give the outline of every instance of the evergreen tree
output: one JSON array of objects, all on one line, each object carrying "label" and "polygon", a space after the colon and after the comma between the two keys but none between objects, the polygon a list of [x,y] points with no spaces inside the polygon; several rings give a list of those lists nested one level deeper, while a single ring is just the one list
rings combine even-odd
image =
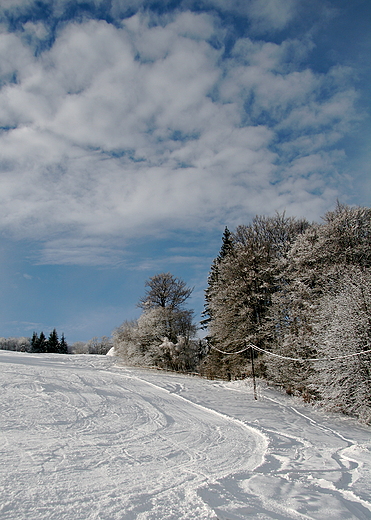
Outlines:
[{"label": "evergreen tree", "polygon": [[42,332],[41,332],[37,342],[37,352],[42,353],[46,353],[47,351],[47,340],[45,334]]},{"label": "evergreen tree", "polygon": [[224,232],[222,236],[222,245],[220,251],[218,255],[214,260],[211,266],[208,278],[208,286],[205,292],[205,299],[204,310],[202,314],[204,318],[201,322],[201,328],[206,329],[212,318],[212,313],[210,303],[213,297],[213,290],[217,284],[218,280],[219,267],[221,263],[227,256],[233,252],[233,241],[232,234],[226,226]]},{"label": "evergreen tree", "polygon": [[268,317],[272,302],[272,296],[278,290],[277,277],[281,263],[296,236],[306,228],[308,223],[278,214],[273,217],[256,217],[249,226],[238,226],[232,237],[233,248],[216,265],[217,276],[213,277],[207,296],[209,343],[214,349],[205,361],[204,370],[223,376],[227,373],[228,377],[239,377],[249,369],[248,365],[249,353],[232,356],[217,353],[216,348],[228,353],[240,350],[250,342],[262,348],[269,348],[272,332]]},{"label": "evergreen tree", "polygon": [[58,353],[60,345],[59,344],[59,340],[56,329],[54,328],[52,332],[50,334],[47,343],[47,352],[50,353]]},{"label": "evergreen tree", "polygon": [[33,352],[38,352],[38,346],[39,340],[38,335],[34,330],[31,340],[31,344],[30,351]]},{"label": "evergreen tree", "polygon": [[59,353],[63,354],[67,354],[68,352],[68,345],[65,339],[64,333],[62,333],[61,339],[59,343]]},{"label": "evergreen tree", "polygon": [[30,352],[41,353],[47,352],[50,353],[68,353],[68,346],[65,340],[64,334],[62,334],[61,342],[58,339],[58,335],[56,329],[54,329],[50,334],[47,340],[43,332],[40,333],[40,337],[36,332],[34,332],[30,341]]}]

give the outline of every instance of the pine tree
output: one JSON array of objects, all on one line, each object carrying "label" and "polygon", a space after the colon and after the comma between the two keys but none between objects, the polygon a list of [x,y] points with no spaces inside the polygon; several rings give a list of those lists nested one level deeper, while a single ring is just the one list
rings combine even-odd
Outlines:
[{"label": "pine tree", "polygon": [[31,346],[30,348],[31,352],[35,353],[38,352],[38,344],[39,340],[38,335],[34,330],[31,340]]},{"label": "pine tree", "polygon": [[207,329],[208,325],[212,318],[210,303],[212,299],[213,295],[213,291],[218,281],[218,277],[219,267],[221,263],[227,256],[233,252],[233,241],[232,234],[226,226],[224,232],[222,236],[222,245],[220,251],[218,255],[214,260],[211,266],[208,278],[208,286],[205,292],[205,299],[204,310],[202,316],[204,317],[200,323],[201,325],[201,329]]},{"label": "pine tree", "polygon": [[42,332],[41,331],[37,344],[37,352],[42,353],[46,353],[47,351],[47,340],[45,334]]},{"label": "pine tree", "polygon": [[63,354],[67,354],[68,352],[68,345],[65,339],[64,333],[62,333],[61,339],[59,345],[59,353]]},{"label": "pine tree", "polygon": [[52,353],[58,353],[60,345],[59,346],[59,341],[56,329],[54,328],[52,332],[50,334],[47,343],[47,352]]}]

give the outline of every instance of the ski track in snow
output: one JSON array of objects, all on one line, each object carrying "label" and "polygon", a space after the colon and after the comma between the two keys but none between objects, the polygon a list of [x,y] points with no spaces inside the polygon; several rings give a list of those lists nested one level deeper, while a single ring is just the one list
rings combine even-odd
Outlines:
[{"label": "ski track in snow", "polygon": [[258,401],[254,400],[249,382],[232,382],[210,381],[195,377],[118,366],[115,358],[95,356],[34,355],[0,351],[1,419],[0,520],[170,520],[315,519],[322,520],[371,519],[371,429],[339,416],[325,414],[261,384]]}]

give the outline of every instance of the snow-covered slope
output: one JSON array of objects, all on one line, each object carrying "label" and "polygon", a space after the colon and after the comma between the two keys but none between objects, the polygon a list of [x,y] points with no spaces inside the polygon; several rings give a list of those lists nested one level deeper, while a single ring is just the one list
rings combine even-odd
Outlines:
[{"label": "snow-covered slope", "polygon": [[259,387],[259,401],[254,401],[250,387],[245,383],[228,383],[166,373],[119,367],[116,358],[93,356],[34,355],[0,351],[1,415],[1,484],[0,519],[5,520],[103,520],[262,519],[371,519],[371,429],[362,427],[353,421],[335,416],[329,417],[269,388]]}]

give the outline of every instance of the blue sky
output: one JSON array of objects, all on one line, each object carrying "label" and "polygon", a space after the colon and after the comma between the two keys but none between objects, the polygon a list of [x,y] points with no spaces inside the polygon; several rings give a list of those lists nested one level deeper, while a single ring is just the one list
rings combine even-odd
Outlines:
[{"label": "blue sky", "polygon": [[1,295],[0,336],[30,336],[34,330],[48,332],[55,327],[70,343],[108,334],[125,320],[140,315],[136,303],[143,294],[145,280],[157,273],[169,271],[195,288],[189,305],[200,314],[209,266],[219,250],[223,229],[249,223],[256,214],[270,215],[278,211],[316,221],[339,201],[349,204],[370,206],[370,102],[371,4],[368,0],[226,0],[182,1],[100,0],[68,1],[1,0],[0,11],[0,231]]}]

